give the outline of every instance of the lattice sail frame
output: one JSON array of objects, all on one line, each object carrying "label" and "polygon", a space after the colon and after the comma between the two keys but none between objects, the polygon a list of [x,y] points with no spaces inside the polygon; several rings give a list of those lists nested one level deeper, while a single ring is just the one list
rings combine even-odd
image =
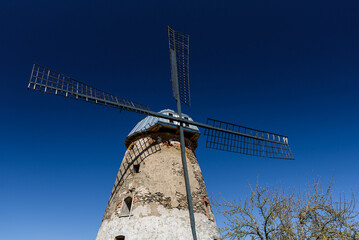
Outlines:
[{"label": "lattice sail frame", "polygon": [[[137,112],[131,108],[126,108],[126,106],[140,108],[138,109],[150,110],[146,105],[141,104],[122,98],[116,96],[105,92],[73,79],[63,74],[59,73],[41,65],[34,63],[28,87],[30,89],[72,98],[85,101],[109,106],[121,109],[124,109]],[[120,103],[123,106],[119,106]]]},{"label": "lattice sail frame", "polygon": [[190,95],[189,78],[189,35],[178,32],[168,27],[168,33],[170,54],[171,66],[171,78],[174,98],[177,99],[177,93],[176,89],[178,83],[179,96],[181,103],[185,104],[189,106],[191,105]]},{"label": "lattice sail frame", "polygon": [[244,135],[239,135],[212,129],[206,128],[204,135],[207,136],[206,143],[206,147],[208,148],[232,152],[249,155],[257,156],[261,157],[294,160],[294,158],[288,144],[288,138],[285,136],[263,131],[241,126],[212,119],[207,119],[207,124],[219,128],[229,130],[235,132],[241,133]]},{"label": "lattice sail frame", "polygon": [[94,103],[140,113],[181,122],[206,129],[204,135],[207,136],[206,147],[209,148],[232,152],[270,158],[277,158],[294,160],[293,156],[288,144],[288,138],[285,136],[245,127],[212,119],[208,119],[206,124],[176,118],[151,111],[146,105],[141,104],[122,98],[116,96],[97,89],[52,70],[48,68],[35,63],[33,67],[28,87],[30,89]]}]

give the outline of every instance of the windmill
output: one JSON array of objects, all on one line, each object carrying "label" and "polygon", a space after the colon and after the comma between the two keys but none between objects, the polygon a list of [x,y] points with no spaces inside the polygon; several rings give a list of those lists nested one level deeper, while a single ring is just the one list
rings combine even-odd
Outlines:
[{"label": "windmill", "polygon": [[[155,119],[162,119],[176,126],[179,138],[183,171],[192,237],[197,240],[197,235],[187,163],[186,156],[185,129],[196,128],[202,128],[206,137],[206,147],[208,148],[268,158],[294,159],[288,143],[288,139],[286,136],[250,128],[213,119],[207,119],[206,123],[195,122],[186,115],[182,114],[181,107],[181,103],[190,106],[191,102],[190,98],[189,75],[189,35],[175,31],[168,26],[169,45],[171,68],[171,76],[173,96],[176,100],[177,108],[176,114],[167,111],[156,112],[151,110],[145,105],[134,102],[114,95],[95,88],[38,64],[34,63],[32,70],[28,88],[34,90],[107,106],[147,115]],[[132,203],[123,202],[130,208]],[[125,239],[121,235],[115,239]]]}]

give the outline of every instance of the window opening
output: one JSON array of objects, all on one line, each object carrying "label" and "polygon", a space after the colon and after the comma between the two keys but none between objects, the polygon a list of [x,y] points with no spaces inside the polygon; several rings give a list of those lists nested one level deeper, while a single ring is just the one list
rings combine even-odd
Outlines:
[{"label": "window opening", "polygon": [[133,166],[134,167],[134,171],[135,173],[139,173],[140,165],[138,164]]},{"label": "window opening", "polygon": [[116,237],[115,236],[115,240],[125,240],[125,236],[121,235]]},{"label": "window opening", "polygon": [[122,216],[126,216],[130,214],[132,203],[132,199],[131,197],[127,197],[124,201],[123,203],[122,210]]},{"label": "window opening", "polygon": [[207,200],[204,201],[204,202],[207,214],[208,218],[211,219],[211,213],[210,206]]}]

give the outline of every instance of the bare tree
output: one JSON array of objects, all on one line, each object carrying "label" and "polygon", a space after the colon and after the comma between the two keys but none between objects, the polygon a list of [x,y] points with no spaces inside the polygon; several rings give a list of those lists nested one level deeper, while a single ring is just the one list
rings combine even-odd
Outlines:
[{"label": "bare tree", "polygon": [[343,199],[336,201],[333,200],[333,184],[330,184],[324,191],[320,181],[315,180],[308,185],[304,191],[299,190],[297,191],[292,190],[289,194],[285,194],[284,189],[266,186],[261,188],[257,182],[255,188],[251,188],[251,192],[244,201],[239,200],[228,201],[221,197],[221,200],[214,200],[213,205],[219,214],[223,215],[225,219],[224,227],[220,229],[224,239],[237,240],[237,239],[266,240],[289,240],[293,239],[304,240],[359,240],[359,225],[358,212],[355,206],[355,199],[353,194],[349,200]]}]

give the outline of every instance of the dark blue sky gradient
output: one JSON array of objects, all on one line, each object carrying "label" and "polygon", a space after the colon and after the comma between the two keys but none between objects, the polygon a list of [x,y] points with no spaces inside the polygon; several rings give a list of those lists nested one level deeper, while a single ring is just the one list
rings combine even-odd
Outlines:
[{"label": "dark blue sky gradient", "polygon": [[[101,89],[149,106],[152,110],[159,111],[165,108],[175,108],[175,102],[171,95],[170,70],[167,34],[167,25],[179,31],[190,34],[190,76],[192,107],[182,109],[197,121],[205,122],[207,117],[287,135],[296,160],[291,161],[264,159],[213,150],[204,148],[205,138],[201,137],[196,151],[209,193],[216,197],[221,192],[224,197],[233,199],[249,193],[248,183],[255,184],[258,177],[261,184],[282,185],[286,187],[298,188],[314,177],[320,177],[325,184],[334,178],[337,193],[358,192],[359,116],[358,110],[359,72],[359,3],[352,1],[123,1],[3,1],[0,8],[0,90],[0,239],[13,240],[28,239],[32,240],[95,239],[113,184],[125,150],[124,141],[128,133],[143,116],[97,105],[26,90],[32,65],[34,61]],[[223,219],[217,216],[217,225],[222,226]]]}]

